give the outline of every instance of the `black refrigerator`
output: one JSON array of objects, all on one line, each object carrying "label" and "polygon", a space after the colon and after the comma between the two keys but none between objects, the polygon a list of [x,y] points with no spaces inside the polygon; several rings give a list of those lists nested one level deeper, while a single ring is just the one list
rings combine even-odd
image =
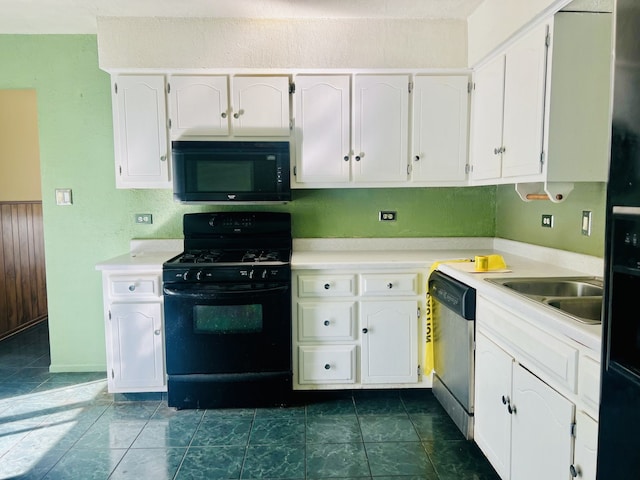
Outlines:
[{"label": "black refrigerator", "polygon": [[607,214],[605,238],[605,291],[604,296],[601,400],[599,422],[597,480],[640,479],[640,312],[638,308],[640,304],[640,0],[617,0],[614,13],[615,25],[615,58],[610,170],[607,192]]}]

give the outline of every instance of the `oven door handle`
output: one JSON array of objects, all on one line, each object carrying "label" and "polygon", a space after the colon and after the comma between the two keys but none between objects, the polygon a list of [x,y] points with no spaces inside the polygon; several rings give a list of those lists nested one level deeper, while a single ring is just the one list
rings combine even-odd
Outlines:
[{"label": "oven door handle", "polygon": [[289,289],[289,285],[283,285],[275,287],[251,289],[252,288],[232,290],[217,286],[215,289],[204,287],[201,285],[184,288],[178,288],[167,286],[162,287],[164,295],[197,298],[210,298],[211,294],[228,296],[232,295],[263,294],[268,294],[282,292]]}]

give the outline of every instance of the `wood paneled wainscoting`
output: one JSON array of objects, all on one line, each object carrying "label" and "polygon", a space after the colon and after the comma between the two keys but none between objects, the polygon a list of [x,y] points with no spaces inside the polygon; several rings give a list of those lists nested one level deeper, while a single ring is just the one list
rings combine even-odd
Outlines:
[{"label": "wood paneled wainscoting", "polygon": [[42,207],[42,202],[0,202],[0,339],[8,336],[47,318],[47,306]]}]

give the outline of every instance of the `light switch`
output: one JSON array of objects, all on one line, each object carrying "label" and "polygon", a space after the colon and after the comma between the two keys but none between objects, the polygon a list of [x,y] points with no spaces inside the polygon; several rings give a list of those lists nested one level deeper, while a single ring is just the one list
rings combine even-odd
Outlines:
[{"label": "light switch", "polygon": [[590,211],[582,211],[582,222],[581,231],[582,235],[589,236],[591,235],[591,224],[592,212]]},{"label": "light switch", "polygon": [[72,189],[56,189],[55,191],[56,201],[56,205],[65,206],[73,204],[72,197]]}]

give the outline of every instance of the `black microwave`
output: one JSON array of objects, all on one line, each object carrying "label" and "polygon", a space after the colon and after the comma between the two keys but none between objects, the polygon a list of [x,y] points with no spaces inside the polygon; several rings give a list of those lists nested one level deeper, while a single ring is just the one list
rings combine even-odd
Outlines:
[{"label": "black microwave", "polygon": [[290,176],[290,145],[288,141],[172,141],[173,180],[174,200],[183,203],[283,203],[291,200]]}]

